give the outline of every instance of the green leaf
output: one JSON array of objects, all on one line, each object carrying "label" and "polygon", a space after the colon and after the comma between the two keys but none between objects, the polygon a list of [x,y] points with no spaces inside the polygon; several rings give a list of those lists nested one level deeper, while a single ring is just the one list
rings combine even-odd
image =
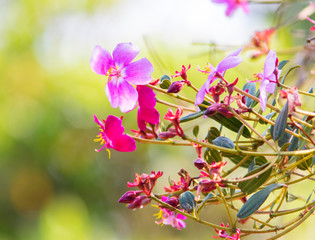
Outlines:
[{"label": "green leaf", "polygon": [[275,183],[276,184],[272,184],[264,188],[257,192],[248,199],[240,209],[237,214],[237,217],[241,219],[247,218],[248,217],[256,211],[258,210],[268,197],[271,192],[276,189],[284,186],[283,184]]},{"label": "green leaf", "polygon": [[163,82],[165,80],[169,80],[170,82],[171,78],[167,75],[163,75],[160,79],[160,82]]},{"label": "green leaf", "polygon": [[[235,117],[229,118],[226,117],[219,113],[215,113],[217,114],[210,116],[210,118],[211,118],[219,123],[225,127],[237,133],[242,126],[244,124],[236,118]],[[250,138],[250,132],[247,127],[245,127],[242,134],[245,138]]]},{"label": "green leaf", "polygon": [[215,127],[211,127],[209,130],[205,139],[210,143],[212,143],[213,140],[220,136],[220,131]]},{"label": "green leaf", "polygon": [[194,120],[202,116],[203,116],[205,111],[198,111],[200,112],[193,113],[185,116],[181,118],[180,119],[180,123],[182,123]]},{"label": "green leaf", "polygon": [[[272,112],[268,114],[264,117],[269,120],[273,118],[272,117],[276,114],[276,112]],[[259,119],[259,123],[263,124],[267,124],[269,123],[261,119]]]},{"label": "green leaf", "polygon": [[195,125],[197,126],[194,126],[193,131],[193,135],[197,138],[199,131],[199,125]]},{"label": "green leaf", "polygon": [[[241,167],[246,168],[248,168],[251,162],[255,159],[255,164],[260,166],[268,162],[266,158],[263,156],[250,156],[246,162],[241,165]],[[229,153],[222,153],[222,156],[225,157],[229,158],[234,164],[238,164],[240,161],[246,157],[246,155],[237,155]]]},{"label": "green leaf", "polygon": [[273,128],[272,135],[273,140],[276,141],[284,134],[286,126],[287,126],[288,108],[288,102],[286,102],[286,103],[281,111],[278,116],[275,122],[275,124]]},{"label": "green leaf", "polygon": [[[272,167],[265,172],[261,174],[257,177],[246,181],[242,182],[239,183],[238,186],[242,191],[244,193],[247,195],[256,191],[261,185],[265,183],[271,174],[272,172]],[[267,163],[251,171],[244,176],[245,177],[247,177],[259,172],[268,166],[269,166],[269,163]]]},{"label": "green leaf", "polygon": [[[258,103],[258,102],[254,100],[251,105],[250,108],[254,108]],[[260,95],[260,89],[258,89],[255,95],[258,99]]]},{"label": "green leaf", "polygon": [[205,152],[204,153],[204,159],[205,159],[207,163],[211,165],[212,162],[218,162],[222,161],[222,157],[218,150],[214,149],[206,148]]},{"label": "green leaf", "polygon": [[288,60],[285,60],[281,61],[278,65],[278,69],[280,70],[290,61]]},{"label": "green leaf", "polygon": [[233,149],[235,146],[234,142],[230,139],[226,137],[222,136],[221,136],[219,137],[218,137],[212,141],[214,145],[223,147]]},{"label": "green leaf", "polygon": [[[248,93],[254,96],[255,96],[256,88],[256,86],[255,82],[247,82],[243,87],[243,91],[247,90],[248,88]],[[245,103],[247,107],[251,107],[250,106],[254,100],[246,96],[245,99]]]},{"label": "green leaf", "polygon": [[287,192],[286,197],[286,202],[291,202],[299,198],[294,195]]},{"label": "green leaf", "polygon": [[181,207],[189,213],[191,213],[194,209],[196,206],[195,196],[189,191],[187,191],[183,193],[179,196],[179,202]]}]

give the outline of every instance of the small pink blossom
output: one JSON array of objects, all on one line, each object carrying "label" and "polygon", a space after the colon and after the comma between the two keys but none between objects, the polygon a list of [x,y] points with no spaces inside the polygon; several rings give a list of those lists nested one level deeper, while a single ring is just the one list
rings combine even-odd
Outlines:
[{"label": "small pink blossom", "polygon": [[138,55],[139,49],[130,43],[120,43],[115,48],[112,55],[112,57],[108,50],[104,49],[100,46],[96,46],[90,60],[90,66],[95,73],[108,76],[108,81],[105,88],[105,92],[112,107],[115,108],[119,107],[122,112],[127,112],[135,108],[138,98],[138,94],[135,88],[130,84],[139,85],[144,85],[150,83],[153,70],[152,64],[145,58],[132,62],[134,58]]},{"label": "small pink blossom", "polygon": [[175,128],[175,130],[178,136],[182,137],[184,133],[182,129],[179,124],[180,122],[180,117],[183,113],[183,109],[180,106],[176,111],[175,115],[171,109],[168,109],[168,112],[165,114],[164,119],[167,120],[171,121]]},{"label": "small pink blossom", "polygon": [[[240,240],[240,235],[241,233],[239,229],[236,229],[236,233],[230,236],[225,230],[223,230],[215,229],[215,230],[218,235],[219,236],[213,236],[213,238],[222,238],[236,240]],[[221,225],[222,227],[226,227],[225,226],[222,222]],[[229,225],[228,222],[226,226],[228,229]]]},{"label": "small pink blossom", "polygon": [[263,73],[260,73],[255,76],[257,76],[257,80],[255,81],[261,81],[260,92],[260,102],[262,111],[264,112],[266,108],[267,102],[267,93],[274,93],[276,85],[279,83],[278,81],[281,71],[277,68],[278,66],[278,59],[276,54],[277,53],[272,50],[270,50],[266,58],[264,66],[264,70]]},{"label": "small pink blossom", "polygon": [[149,197],[156,183],[157,179],[163,175],[163,172],[159,171],[156,174],[155,171],[151,171],[151,174],[146,174],[144,173],[140,175],[138,174],[136,174],[136,178],[135,178],[133,183],[128,182],[127,185],[127,187],[137,187],[141,190]]},{"label": "small pink blossom", "polygon": [[247,0],[212,0],[213,2],[222,4],[226,4],[227,6],[226,13],[225,11],[226,16],[230,17],[233,13],[238,7],[241,7],[245,13],[248,13],[249,11],[248,4]]},{"label": "small pink blossom", "polygon": [[[181,214],[170,210],[162,207],[160,207],[160,212],[154,215],[157,215],[157,219],[160,219],[160,221],[156,221],[157,224],[171,225],[173,227],[179,230],[186,227],[186,225],[184,221],[187,217]],[[164,196],[162,198],[163,203],[164,202],[168,202],[168,198]]]},{"label": "small pink blossom", "polygon": [[216,68],[215,68],[210,64],[209,63],[204,71],[200,71],[209,74],[207,80],[200,89],[197,94],[195,102],[195,105],[201,104],[203,102],[205,95],[210,93],[209,89],[209,85],[211,85],[217,78],[221,78],[223,77],[226,70],[233,68],[240,64],[242,61],[241,57],[236,56],[242,51],[242,47],[232,53],[226,57],[218,64]]},{"label": "small pink blossom", "polygon": [[94,115],[95,122],[99,125],[100,129],[100,132],[96,141],[100,141],[103,146],[98,150],[95,151],[99,151],[98,152],[105,148],[109,149],[112,148],[118,151],[125,152],[130,152],[135,150],[136,148],[135,140],[131,137],[126,134],[123,134],[124,130],[124,128],[122,125],[122,120],[119,118],[115,116],[111,115],[108,116],[107,119],[102,122]]},{"label": "small pink blossom", "polygon": [[288,104],[289,113],[292,114],[297,106],[302,106],[299,94],[297,89],[296,86],[292,88],[287,90],[281,90],[280,93],[282,98],[287,98]]}]

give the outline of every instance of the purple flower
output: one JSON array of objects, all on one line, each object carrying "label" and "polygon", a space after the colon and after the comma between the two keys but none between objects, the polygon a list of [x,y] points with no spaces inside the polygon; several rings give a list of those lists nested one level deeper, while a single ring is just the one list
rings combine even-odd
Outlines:
[{"label": "purple flower", "polygon": [[226,70],[233,68],[240,64],[242,61],[241,57],[236,56],[242,51],[242,47],[232,53],[226,57],[220,62],[216,68],[215,68],[210,64],[209,63],[205,71],[201,71],[209,74],[207,80],[203,86],[202,86],[197,94],[195,102],[195,106],[202,103],[205,96],[205,95],[209,93],[209,85],[210,85],[219,77],[223,77],[224,74]]},{"label": "purple flower", "polygon": [[126,134],[123,134],[124,130],[124,128],[121,123],[122,121],[121,119],[115,116],[111,115],[108,116],[107,119],[102,122],[94,115],[95,122],[99,125],[100,129],[100,132],[96,141],[100,141],[103,146],[98,150],[95,150],[99,152],[106,147],[109,152],[108,148],[112,148],[118,151],[125,152],[130,152],[135,150],[136,148],[135,140],[131,137]]},{"label": "purple flower", "polygon": [[248,4],[247,0],[212,0],[213,2],[218,3],[227,4],[227,8],[225,13],[226,15],[226,16],[230,17],[237,8],[239,7],[243,8],[244,12],[247,13],[249,12],[248,5]]},{"label": "purple flower", "polygon": [[140,131],[146,131],[146,123],[154,124],[158,124],[159,122],[159,112],[154,108],[156,104],[156,102],[155,95],[156,95],[152,89],[146,86],[137,86],[138,96],[139,94],[139,100],[138,98],[139,105],[137,121]]},{"label": "purple flower", "polygon": [[278,59],[275,52],[272,50],[270,50],[266,58],[264,66],[264,70],[262,74],[261,73],[256,75],[258,79],[258,81],[261,81],[260,92],[260,102],[262,111],[264,112],[266,107],[267,101],[267,93],[274,93],[276,85],[278,84],[278,76],[280,75],[281,71],[277,69],[278,63]]},{"label": "purple flower", "polygon": [[108,51],[97,45],[95,48],[90,61],[90,66],[95,73],[108,76],[108,81],[105,88],[105,92],[113,108],[119,107],[122,112],[127,112],[133,109],[136,105],[138,98],[138,94],[135,88],[130,84],[139,85],[143,85],[148,84],[151,80],[151,75],[153,71],[153,65],[145,58],[132,62],[134,58],[138,55],[139,49],[130,43],[120,43],[115,48],[112,55]]}]

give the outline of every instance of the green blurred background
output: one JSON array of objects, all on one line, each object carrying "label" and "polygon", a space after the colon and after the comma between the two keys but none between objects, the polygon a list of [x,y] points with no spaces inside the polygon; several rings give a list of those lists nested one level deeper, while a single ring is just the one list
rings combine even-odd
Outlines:
[{"label": "green blurred background", "polygon": [[[255,30],[262,30],[270,21],[270,12],[273,8],[260,9],[254,6],[250,15],[246,16],[239,10],[233,19],[225,19],[223,6],[215,6],[206,1],[156,1],[75,0],[64,1],[54,0],[0,0],[0,9],[0,167],[0,240],[37,240],[140,239],[210,239],[214,232],[205,227],[187,220],[187,229],[179,231],[168,226],[161,227],[154,223],[157,209],[150,207],[134,211],[129,210],[116,202],[127,189],[126,182],[134,180],[134,174],[162,170],[164,175],[157,187],[157,191],[167,184],[169,176],[177,180],[176,174],[182,167],[188,169],[193,176],[198,174],[191,164],[197,156],[193,148],[173,149],[167,147],[138,145],[136,152],[126,154],[113,151],[110,161],[106,151],[97,153],[93,150],[99,147],[93,140],[99,131],[93,120],[93,113],[103,119],[109,114],[125,116],[123,123],[127,131],[137,128],[135,111],[125,114],[111,108],[104,93],[105,79],[90,70],[89,59],[95,45],[100,44],[111,51],[117,43],[131,41],[141,48],[141,57],[148,57],[155,66],[154,77],[158,78],[163,74],[173,74],[175,70],[180,70],[182,65],[204,66],[209,59],[209,49],[207,45],[192,45],[191,42],[207,42],[212,41],[232,45],[243,45]],[[262,59],[254,62],[245,60],[236,73],[244,80],[262,69],[263,63]],[[217,223],[228,222],[220,206],[208,207],[206,212]],[[294,233],[302,239],[310,239],[312,218]],[[285,30],[274,45],[291,46],[292,41],[287,38],[289,30]],[[164,63],[154,61],[157,57],[149,53],[154,48]],[[217,62],[223,58],[224,54],[214,54],[211,61]],[[191,69],[191,77],[198,79],[204,76]],[[217,21],[222,21],[225,27],[218,26]],[[166,109],[162,107],[161,112],[162,116]],[[249,19],[257,20],[249,24]],[[201,87],[202,81],[195,84]]]}]

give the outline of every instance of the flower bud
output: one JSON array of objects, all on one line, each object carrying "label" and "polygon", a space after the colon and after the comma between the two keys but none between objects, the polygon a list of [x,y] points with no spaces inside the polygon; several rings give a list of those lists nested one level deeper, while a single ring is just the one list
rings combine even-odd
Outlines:
[{"label": "flower bud", "polygon": [[168,91],[166,92],[171,93],[177,93],[182,90],[183,87],[185,83],[184,81],[176,81],[172,83],[168,89]]},{"label": "flower bud", "polygon": [[127,191],[126,193],[122,195],[120,199],[117,201],[120,203],[130,203],[134,201],[136,197],[140,195],[143,192],[141,191]]},{"label": "flower bud", "polygon": [[202,159],[200,158],[196,159],[194,162],[194,166],[201,170],[202,169],[206,166],[207,163]]}]

